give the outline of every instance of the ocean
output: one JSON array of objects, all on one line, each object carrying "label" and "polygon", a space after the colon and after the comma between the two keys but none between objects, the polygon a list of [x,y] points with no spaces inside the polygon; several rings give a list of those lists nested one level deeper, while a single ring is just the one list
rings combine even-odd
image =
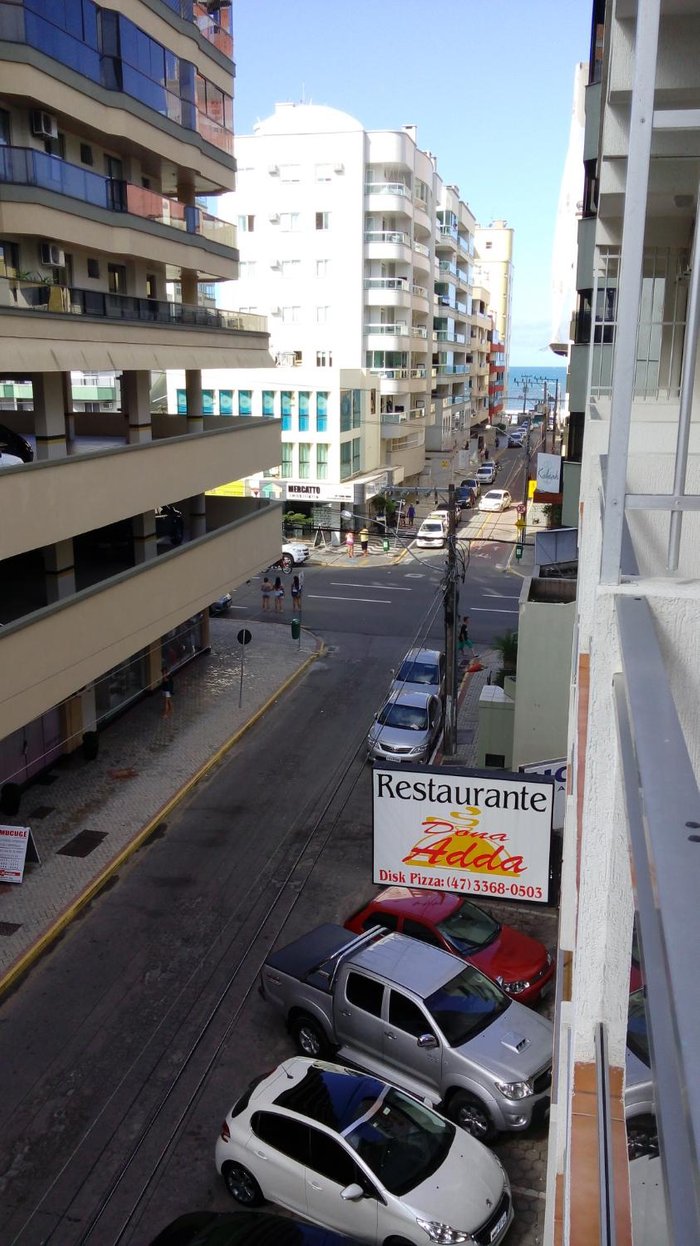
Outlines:
[{"label": "ocean", "polygon": [[527,383],[526,405],[528,409],[544,397],[544,383],[547,382],[548,396],[553,397],[555,393],[556,382],[559,381],[559,398],[562,403],[565,392],[567,367],[563,366],[552,366],[548,364],[529,367],[512,367],[508,369],[505,404],[506,409],[522,409],[525,395],[525,383]]}]

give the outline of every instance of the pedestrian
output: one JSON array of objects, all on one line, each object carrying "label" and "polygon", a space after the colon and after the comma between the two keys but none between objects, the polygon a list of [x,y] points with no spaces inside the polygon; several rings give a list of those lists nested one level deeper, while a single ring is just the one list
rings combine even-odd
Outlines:
[{"label": "pedestrian", "polygon": [[360,541],[362,556],[364,557],[368,557],[369,537],[369,532],[365,525],[360,532]]},{"label": "pedestrian", "polygon": [[273,592],[273,584],[265,573],[261,584],[262,604],[263,611],[269,611],[269,604],[270,598]]},{"label": "pedestrian", "polygon": [[172,676],[169,672],[165,664],[162,668],[162,679],[161,688],[163,699],[162,717],[165,718],[172,716],[173,710],[173,690],[174,686]]},{"label": "pedestrian", "polygon": [[295,574],[292,581],[291,588],[291,596],[293,609],[300,612],[301,608],[302,590],[302,586],[300,580],[300,575]]},{"label": "pedestrian", "polygon": [[354,555],[354,533],[352,530],[348,530],[346,534],[346,544],[348,555],[351,559]]},{"label": "pedestrian", "polygon": [[435,507],[437,507],[439,500],[439,496],[437,488],[435,488],[434,491],[434,503]]},{"label": "pedestrian", "polygon": [[280,576],[277,576],[274,581],[273,592],[275,608],[275,612],[282,613],[283,609],[284,589]]},{"label": "pedestrian", "polygon": [[469,616],[464,616],[458,634],[458,646],[460,653],[463,653],[465,648],[472,648],[472,643],[469,637]]},{"label": "pedestrian", "polygon": [[410,502],[407,511],[408,526],[413,526],[414,521],[415,517],[415,506]]}]

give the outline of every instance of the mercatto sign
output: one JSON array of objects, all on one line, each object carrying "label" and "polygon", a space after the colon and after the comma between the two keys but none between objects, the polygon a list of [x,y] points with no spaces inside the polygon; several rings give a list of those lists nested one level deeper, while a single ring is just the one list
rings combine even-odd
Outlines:
[{"label": "mercatto sign", "polygon": [[375,767],[373,774],[374,852],[373,881],[380,884],[396,883],[415,888],[426,888],[509,899],[547,902],[554,785],[551,777],[485,771],[384,765]]}]

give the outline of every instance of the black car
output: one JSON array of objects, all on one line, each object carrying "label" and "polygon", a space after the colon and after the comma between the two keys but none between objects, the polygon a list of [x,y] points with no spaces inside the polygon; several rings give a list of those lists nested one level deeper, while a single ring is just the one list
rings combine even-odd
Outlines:
[{"label": "black car", "polygon": [[18,457],[25,463],[29,463],[33,461],[34,457],[34,452],[29,442],[20,434],[0,424],[0,453],[6,453]]},{"label": "black car", "polygon": [[224,1214],[202,1211],[183,1215],[166,1227],[152,1242],[150,1246],[360,1246],[359,1241],[324,1228],[268,1213],[243,1211],[231,1214]]}]

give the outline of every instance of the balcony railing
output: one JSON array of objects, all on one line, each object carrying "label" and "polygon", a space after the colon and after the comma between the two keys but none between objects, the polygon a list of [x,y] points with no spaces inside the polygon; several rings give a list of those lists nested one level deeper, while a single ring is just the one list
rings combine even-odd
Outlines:
[{"label": "balcony railing", "polygon": [[402,244],[410,247],[411,241],[409,235],[401,231],[365,231],[364,237],[365,243],[379,243]]},{"label": "balcony railing", "polygon": [[404,367],[400,368],[390,368],[372,367],[368,369],[371,374],[377,376],[381,379],[395,380],[398,379],[408,379],[409,375],[409,369]]},{"label": "balcony railing", "polygon": [[409,285],[407,278],[401,277],[393,277],[389,278],[365,278],[364,283],[364,289],[370,289],[403,290],[408,291]]},{"label": "balcony railing", "polygon": [[6,146],[0,148],[0,183],[31,186],[54,192],[110,211],[124,213],[161,224],[186,233],[206,238],[223,246],[236,247],[236,228],[228,222],[210,215],[197,206],[191,206],[120,179],[111,179],[33,148]]},{"label": "balcony railing", "polygon": [[164,0],[168,7],[185,21],[193,21],[203,36],[229,58],[233,57],[233,40],[231,34],[231,7],[223,2],[219,5],[192,0]]},{"label": "balcony railing", "polygon": [[439,376],[460,375],[466,375],[469,371],[469,365],[465,364],[449,364],[445,363],[443,364],[434,365],[433,371],[435,375]]},{"label": "balcony railing", "polygon": [[399,182],[368,182],[365,186],[365,194],[399,195],[410,198],[411,194],[410,188]]},{"label": "balcony railing", "polygon": [[398,323],[370,323],[365,325],[365,335],[371,335],[408,336],[409,332],[409,327],[405,321]]},{"label": "balcony railing", "polygon": [[420,285],[414,283],[412,286],[412,293],[417,296],[422,297],[427,299],[429,295],[428,289]]},{"label": "balcony railing", "polygon": [[430,252],[429,248],[425,245],[414,240],[413,244],[413,248],[416,253],[423,256],[428,257],[430,256]]},{"label": "balcony railing", "polygon": [[453,226],[443,224],[439,226],[439,233],[441,237],[448,237],[458,241],[459,236],[457,228]]},{"label": "balcony railing", "polygon": [[172,326],[199,327],[210,330],[265,332],[267,327],[265,316],[142,297],[117,294],[43,282],[39,279],[18,277],[12,278],[0,277],[0,311],[35,311],[131,322],[136,321]]},{"label": "balcony railing", "polygon": [[436,263],[436,270],[445,275],[457,276],[457,267],[455,263],[447,260],[439,259]]},{"label": "balcony railing", "polygon": [[434,330],[437,341],[459,344],[465,344],[466,340],[465,334],[454,333],[447,329]]}]

